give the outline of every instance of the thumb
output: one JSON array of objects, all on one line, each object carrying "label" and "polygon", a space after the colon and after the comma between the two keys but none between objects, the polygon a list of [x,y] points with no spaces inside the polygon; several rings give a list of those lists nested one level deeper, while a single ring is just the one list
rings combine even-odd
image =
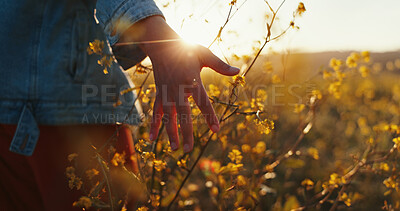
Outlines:
[{"label": "thumb", "polygon": [[238,74],[240,70],[239,68],[230,66],[213,54],[209,49],[202,46],[200,46],[199,53],[199,58],[202,66],[204,67],[208,67],[223,75],[230,76],[232,76]]}]

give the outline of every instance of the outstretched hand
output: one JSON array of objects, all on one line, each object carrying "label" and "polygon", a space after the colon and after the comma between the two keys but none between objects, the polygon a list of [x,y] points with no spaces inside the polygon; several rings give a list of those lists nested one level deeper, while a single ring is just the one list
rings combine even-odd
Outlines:
[{"label": "outstretched hand", "polygon": [[[170,142],[171,149],[175,151],[179,148],[179,141],[177,119],[179,120],[180,128],[183,139],[183,149],[185,153],[190,152],[193,148],[193,129],[190,105],[187,98],[191,95],[205,118],[210,129],[214,132],[218,132],[220,126],[211,103],[206,92],[200,77],[200,72],[203,67],[209,67],[222,75],[232,76],[239,73],[239,69],[231,66],[227,64],[214,55],[209,49],[199,45],[189,45],[179,39],[179,36],[168,26],[163,18],[159,16],[152,16],[133,25],[124,35],[138,33],[141,35],[134,37],[134,41],[149,41],[170,40],[166,42],[145,42],[139,46],[147,53],[150,58],[152,63],[157,92],[154,104],[152,121],[150,131],[150,138],[152,141],[156,139],[161,122],[164,122]],[[120,38],[124,41],[132,41],[132,36],[129,38],[125,37]]]}]

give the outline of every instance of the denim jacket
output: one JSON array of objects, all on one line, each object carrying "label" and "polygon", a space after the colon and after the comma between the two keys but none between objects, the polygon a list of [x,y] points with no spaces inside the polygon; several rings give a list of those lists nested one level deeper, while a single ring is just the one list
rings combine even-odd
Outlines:
[{"label": "denim jacket", "polygon": [[[11,151],[25,155],[32,155],[39,136],[39,125],[98,124],[110,124],[118,122],[125,122],[131,124],[137,124],[140,120],[140,106],[134,107],[136,95],[132,92],[123,95],[119,92],[133,86],[131,82],[118,63],[114,61],[107,74],[102,73],[104,68],[97,63],[101,56],[94,54],[88,55],[87,50],[88,44],[96,39],[102,40],[112,45],[116,43],[124,29],[117,31],[120,33],[112,34],[122,18],[126,28],[138,21],[149,16],[162,14],[152,0],[86,0],[0,0],[0,12],[3,16],[0,20],[0,124],[17,124],[17,128],[10,147]],[[111,49],[105,45],[104,53],[111,55]],[[122,103],[118,106],[114,105],[118,100]],[[93,15],[96,7],[96,19]],[[133,50],[138,47],[130,46]]]}]

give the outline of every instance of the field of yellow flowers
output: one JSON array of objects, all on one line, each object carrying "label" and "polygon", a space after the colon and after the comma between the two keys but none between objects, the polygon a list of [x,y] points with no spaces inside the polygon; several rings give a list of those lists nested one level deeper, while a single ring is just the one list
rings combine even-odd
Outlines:
[{"label": "field of yellow flowers", "polygon": [[[241,74],[234,77],[205,75],[204,79],[209,96],[221,123],[221,130],[216,135],[209,130],[195,103],[191,100],[194,128],[195,145],[192,153],[185,154],[180,150],[172,153],[165,131],[152,144],[148,140],[148,133],[155,93],[155,85],[147,80],[152,69],[138,64],[132,71],[132,77],[141,86],[137,89],[145,113],[144,122],[137,130],[135,142],[136,157],[132,157],[138,164],[139,173],[133,174],[124,167],[124,155],[109,149],[109,160],[98,157],[99,163],[83,175],[75,175],[71,166],[66,168],[71,187],[80,189],[81,177],[89,177],[86,193],[73,205],[84,208],[127,210],[126,197],[136,195],[134,209],[139,210],[367,210],[396,210],[400,208],[400,179],[399,168],[400,132],[400,58],[386,61],[376,61],[370,52],[352,52],[342,58],[333,58],[321,67],[310,72],[299,72],[295,63],[286,68],[277,68],[277,61],[268,60],[268,56],[259,59],[263,48],[278,35],[271,35],[270,28],[278,11],[271,8],[273,16],[268,25],[268,35],[253,55],[235,58],[235,63],[242,66]],[[113,169],[119,169],[135,191],[121,192],[114,190],[108,176]],[[292,18],[306,12],[304,4],[300,3]],[[294,27],[294,22],[289,22],[287,31]],[[71,164],[78,157],[70,155]],[[237,1],[231,1],[230,6],[234,6]]]}]

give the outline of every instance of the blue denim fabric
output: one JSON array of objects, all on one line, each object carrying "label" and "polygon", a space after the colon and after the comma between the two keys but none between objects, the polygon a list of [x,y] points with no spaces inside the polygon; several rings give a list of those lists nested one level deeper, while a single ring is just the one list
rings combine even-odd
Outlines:
[{"label": "blue denim fabric", "polygon": [[[133,86],[119,64],[114,62],[107,75],[102,72],[104,68],[97,64],[101,56],[93,54],[89,56],[86,51],[88,43],[96,39],[108,40],[113,44],[118,41],[119,34],[111,36],[111,30],[122,17],[132,23],[152,15],[162,15],[152,0],[98,0],[97,5],[95,0],[0,0],[0,41],[1,45],[0,52],[0,123],[7,124],[18,124],[16,133],[10,147],[11,151],[26,155],[32,155],[39,135],[38,125],[97,124],[108,124],[125,121],[134,104],[136,96],[133,92],[120,96],[120,91]],[[136,124],[140,122],[140,106],[136,103],[136,109],[133,109],[126,123],[131,124]],[[96,24],[93,13],[95,6],[100,24]],[[118,106],[113,106],[118,99],[123,103]],[[105,48],[105,53],[111,54],[110,48]]]}]

